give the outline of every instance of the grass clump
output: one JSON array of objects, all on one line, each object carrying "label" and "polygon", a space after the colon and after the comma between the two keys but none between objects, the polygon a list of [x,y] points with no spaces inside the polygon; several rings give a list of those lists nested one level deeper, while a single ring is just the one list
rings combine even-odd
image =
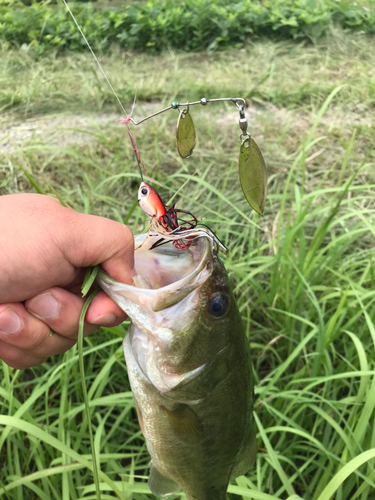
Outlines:
[{"label": "grass clump", "polygon": [[[375,28],[375,11],[372,4],[368,6],[343,0],[339,2],[334,0],[268,0],[264,2],[249,0],[238,0],[234,3],[221,0],[189,0],[183,3],[177,0],[148,0],[148,3],[136,3],[119,7],[98,8],[90,3],[72,5],[72,9],[84,33],[89,37],[94,50],[107,50],[114,42],[124,49],[135,49],[139,51],[158,51],[170,48],[186,51],[199,51],[208,49],[240,47],[254,37],[276,37],[280,39],[303,39],[316,40],[329,32],[333,24],[345,30],[373,33]],[[77,51],[85,49],[85,44],[61,1],[55,5],[48,2],[34,3],[29,8],[18,0],[10,0],[0,5],[0,39],[5,47],[33,45],[37,54],[51,48],[67,49]]]},{"label": "grass clump", "polygon": [[[254,59],[248,51],[236,62],[232,53],[203,58],[166,54],[153,60],[134,57],[131,64],[143,66],[141,90],[150,97],[154,91],[159,102],[147,102],[135,111],[138,116],[162,108],[164,103],[174,99],[173,87],[187,100],[203,91],[194,75],[204,72],[213,76],[205,81],[206,98],[233,87],[233,94],[249,88],[251,64],[274,63],[267,78],[247,108],[250,132],[262,150],[269,171],[269,193],[263,218],[249,211],[238,183],[238,112],[229,105],[210,105],[190,109],[197,129],[197,148],[189,161],[180,160],[175,150],[175,115],[172,111],[132,129],[149,175],[163,182],[161,194],[165,202],[187,181],[175,200],[177,206],[203,217],[229,249],[223,261],[229,273],[250,341],[255,369],[258,458],[254,468],[229,486],[229,497],[262,500],[373,500],[375,484],[375,358],[374,187],[374,135],[371,86],[368,77],[372,59],[361,37],[321,49],[263,42],[253,45]],[[49,188],[43,176],[72,208],[127,222],[135,233],[143,230],[145,218],[135,199],[139,181],[132,149],[101,84],[89,91],[94,76],[82,54],[68,57],[70,68],[81,68],[81,78],[71,93],[57,80],[59,94],[55,98],[49,81],[44,102],[39,77],[45,67],[42,61],[31,67],[29,55],[22,54],[7,64],[24,65],[36,75],[29,101],[21,80],[15,80],[13,92],[22,95],[20,107],[11,107],[3,119],[11,126],[0,160],[0,190],[1,194],[34,190],[23,170],[34,175],[41,190]],[[0,364],[0,495],[9,500],[97,498],[92,472],[92,448],[88,434],[77,352],[76,347],[39,367],[19,372]],[[103,330],[85,339],[83,354],[94,445],[100,467],[99,484],[102,499],[146,500],[152,497],[145,483],[149,458],[138,424],[120,344],[127,325]],[[155,68],[173,68],[173,85],[149,90]],[[57,115],[59,99],[78,103],[74,115]],[[16,135],[28,125],[27,116],[39,125],[27,137]],[[249,78],[238,84],[238,68],[247,60]],[[88,107],[101,102],[101,114],[87,114]],[[311,93],[300,96],[310,74]],[[122,72],[114,72],[115,88],[121,82]],[[55,61],[55,75],[62,75],[60,61]],[[344,55],[347,48],[352,58],[349,65]],[[116,59],[105,61],[113,70]]]},{"label": "grass clump", "polygon": [[[137,54],[116,49],[107,55],[100,56],[100,60],[122,102],[128,103],[129,111],[135,95],[141,108],[135,111],[142,117],[156,100],[167,105],[174,101],[198,100],[202,97],[241,96],[266,109],[269,103],[283,110],[300,109],[294,118],[305,129],[305,118],[310,112],[314,114],[335,87],[344,85],[334,104],[344,112],[331,125],[337,129],[347,128],[352,122],[358,127],[371,125],[373,107],[375,102],[375,55],[367,46],[375,41],[361,34],[346,36],[337,30],[329,41],[321,41],[315,45],[297,44],[287,42],[257,41],[243,49],[211,53],[178,54],[171,50],[161,55]],[[114,113],[113,120],[120,118],[118,103],[89,53],[58,55],[52,52],[39,60],[31,51],[12,51],[0,52],[0,75],[2,82],[0,94],[1,123],[11,124],[13,119],[43,119],[55,113],[77,116],[66,127],[77,125],[78,114],[92,112],[105,114]],[[281,120],[281,129],[289,120],[288,112]]]}]

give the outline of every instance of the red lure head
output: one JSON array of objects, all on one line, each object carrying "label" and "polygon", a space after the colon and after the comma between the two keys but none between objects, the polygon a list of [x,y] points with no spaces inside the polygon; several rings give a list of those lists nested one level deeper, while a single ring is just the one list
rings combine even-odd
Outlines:
[{"label": "red lure head", "polygon": [[148,216],[153,217],[159,218],[165,215],[166,211],[165,207],[159,195],[148,183],[142,182],[139,189],[138,194],[138,201],[142,209]]}]

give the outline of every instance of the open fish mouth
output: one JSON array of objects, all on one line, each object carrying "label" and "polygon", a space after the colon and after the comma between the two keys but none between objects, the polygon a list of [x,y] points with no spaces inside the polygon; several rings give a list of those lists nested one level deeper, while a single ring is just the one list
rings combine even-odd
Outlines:
[{"label": "open fish mouth", "polygon": [[99,272],[97,278],[101,287],[128,315],[132,321],[132,326],[124,342],[124,351],[130,353],[127,359],[135,357],[135,362],[148,380],[158,391],[163,392],[170,390],[180,383],[186,377],[204,364],[201,360],[186,360],[189,344],[197,343],[194,337],[199,334],[199,325],[202,320],[209,294],[204,291],[210,283],[210,279],[218,260],[214,255],[211,239],[205,237],[195,238],[188,251],[177,249],[170,243],[149,250],[159,236],[140,235],[135,237],[135,267],[134,286],[116,282],[103,271]]},{"label": "open fish mouth", "polygon": [[148,236],[144,234],[135,237],[135,270],[136,274],[133,278],[134,285],[129,285],[117,282],[101,269],[98,274],[97,279],[100,285],[107,294],[125,311],[135,324],[141,323],[142,328],[147,328],[149,321],[154,322],[150,327],[154,330],[158,323],[157,318],[157,313],[178,304],[206,281],[211,274],[215,257],[210,239],[205,237],[195,238],[189,250],[179,250],[169,243],[155,248],[150,251],[151,246],[158,240],[159,236]]}]

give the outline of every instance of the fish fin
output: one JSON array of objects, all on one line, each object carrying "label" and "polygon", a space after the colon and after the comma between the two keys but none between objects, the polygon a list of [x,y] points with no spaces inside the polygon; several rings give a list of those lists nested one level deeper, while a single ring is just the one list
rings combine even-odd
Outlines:
[{"label": "fish fin", "polygon": [[[227,377],[231,369],[228,365],[227,359],[230,346],[227,346],[222,349],[215,355],[211,361],[191,371],[184,374],[180,382],[168,392],[168,397],[174,399],[184,394],[183,400],[197,400],[205,398],[210,393]],[[201,382],[197,385],[196,380],[199,376]],[[178,392],[178,396],[174,396],[174,392]]]},{"label": "fish fin", "polygon": [[152,493],[157,497],[163,497],[174,494],[181,490],[179,484],[161,474],[152,464],[148,480],[148,485]]},{"label": "fish fin", "polygon": [[257,446],[256,435],[254,429],[253,429],[246,444],[242,447],[237,458],[232,470],[231,475],[231,479],[234,479],[239,476],[246,474],[249,470],[255,461],[257,452]]},{"label": "fish fin", "polygon": [[171,428],[175,434],[181,441],[189,443],[194,442],[199,442],[203,437],[203,426],[195,413],[189,405],[182,403],[177,403],[172,410],[167,409],[166,407],[162,406],[159,408],[163,411],[167,418]]}]

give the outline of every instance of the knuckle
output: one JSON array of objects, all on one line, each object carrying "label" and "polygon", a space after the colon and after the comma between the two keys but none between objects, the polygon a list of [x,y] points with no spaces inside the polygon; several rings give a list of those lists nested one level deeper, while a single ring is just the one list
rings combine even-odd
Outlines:
[{"label": "knuckle", "polygon": [[123,224],[123,225],[120,226],[121,230],[122,230],[124,239],[129,240],[131,243],[133,240],[133,234],[131,230],[128,226]]},{"label": "knuckle", "polygon": [[133,252],[134,246],[134,238],[132,232],[128,226],[119,223],[114,221],[109,221],[112,226],[112,237],[110,243],[107,248],[107,252],[106,259],[110,257],[119,256],[125,255],[129,251]]},{"label": "knuckle", "polygon": [[48,336],[50,332],[50,328],[46,325],[41,322],[37,326],[33,327],[31,325],[27,325],[22,332],[22,349],[33,352],[37,350],[43,343]]},{"label": "knuckle", "polygon": [[133,250],[134,252],[134,238],[133,234],[131,230],[128,226],[124,225],[122,227],[124,241],[126,241],[126,242],[125,246],[130,248],[132,252]]},{"label": "knuckle", "polygon": [[14,336],[9,343],[15,347],[24,350],[28,352],[36,352],[44,342],[48,336],[50,332],[50,328],[45,324],[40,321],[35,319],[35,321],[25,321],[22,329],[18,332]]}]

